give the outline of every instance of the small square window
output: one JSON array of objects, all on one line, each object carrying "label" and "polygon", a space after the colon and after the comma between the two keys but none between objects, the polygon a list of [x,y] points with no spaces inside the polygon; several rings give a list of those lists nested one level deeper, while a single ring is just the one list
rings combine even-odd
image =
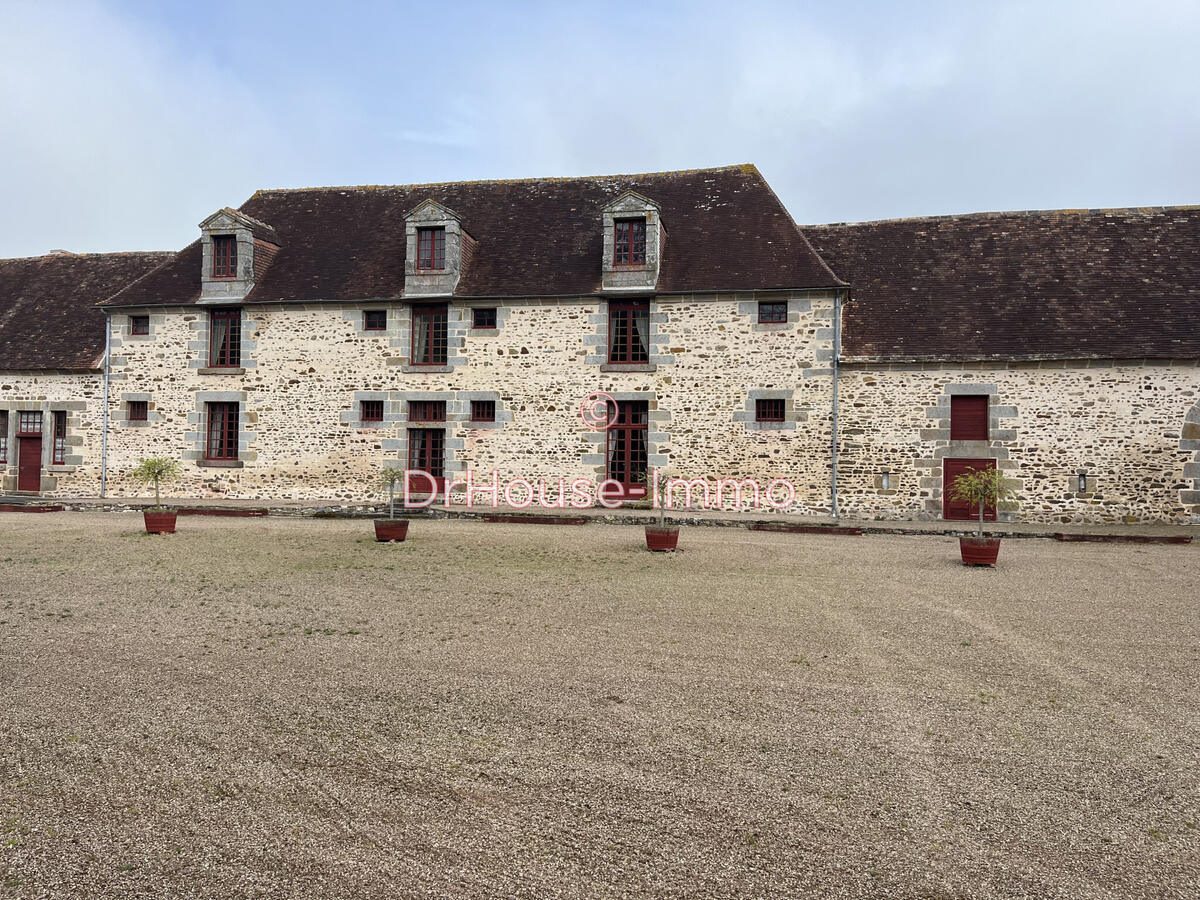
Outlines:
[{"label": "small square window", "polygon": [[361,421],[366,422],[383,422],[383,400],[363,400],[360,405],[361,407]]},{"label": "small square window", "polygon": [[495,400],[471,400],[471,421],[482,422],[494,422],[496,417]]},{"label": "small square window", "polygon": [[785,401],[782,399],[756,399],[756,421],[761,422],[783,422],[785,419]]},{"label": "small square window", "polygon": [[364,312],[364,330],[371,331],[385,331],[387,328],[387,310],[368,310]]},{"label": "small square window", "polygon": [[148,401],[140,400],[128,401],[128,421],[148,421]]},{"label": "small square window", "polygon": [[477,329],[495,329],[497,326],[497,312],[495,308],[475,308],[473,311],[473,327]]},{"label": "small square window", "polygon": [[758,323],[787,323],[787,302],[759,302],[758,307]]},{"label": "small square window", "polygon": [[951,428],[950,439],[954,441],[977,440],[988,441],[988,427],[989,399],[987,395],[953,395],[951,399]]},{"label": "small square window", "polygon": [[135,315],[130,317],[130,330],[132,335],[149,335],[149,315]]},{"label": "small square window", "polygon": [[409,401],[409,421],[446,421],[446,406],[445,401]]}]

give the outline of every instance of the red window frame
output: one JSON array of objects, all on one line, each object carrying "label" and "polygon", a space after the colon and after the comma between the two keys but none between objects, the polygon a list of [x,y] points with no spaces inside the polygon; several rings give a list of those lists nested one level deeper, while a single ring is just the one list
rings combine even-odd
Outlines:
[{"label": "red window frame", "polygon": [[132,400],[128,402],[128,421],[148,421],[148,401],[140,400]]},{"label": "red window frame", "polygon": [[442,400],[426,400],[422,401],[409,401],[409,421],[420,422],[444,422],[446,418],[446,402]]},{"label": "red window frame", "polygon": [[228,235],[213,236],[212,251],[213,255],[212,278],[237,278],[237,245],[236,236]]},{"label": "red window frame", "polygon": [[482,422],[494,422],[496,418],[496,404],[495,400],[471,400],[471,421]]},{"label": "red window frame", "polygon": [[787,323],[787,309],[788,305],[786,301],[760,301],[758,304],[758,322],[764,324]]},{"label": "red window frame", "polygon": [[53,425],[52,464],[60,465],[65,464],[66,448],[67,413],[63,411],[52,411]]},{"label": "red window frame", "polygon": [[409,428],[408,433],[408,470],[413,471],[419,470],[429,473],[435,483],[431,488],[423,484],[424,479],[419,477],[412,478],[411,483],[415,489],[432,492],[443,488],[445,473],[445,430],[438,428]]},{"label": "red window frame", "polygon": [[366,310],[364,313],[364,322],[363,327],[365,331],[385,331],[387,327],[387,310]]},{"label": "red window frame", "polygon": [[497,328],[497,312],[496,308],[474,308],[472,311],[472,327],[478,329],[493,329]]},{"label": "red window frame", "polygon": [[641,364],[649,362],[649,332],[650,310],[648,301],[615,301],[608,304],[609,342],[608,359],[610,363],[621,364]]},{"label": "red window frame", "polygon": [[760,398],[755,401],[756,422],[785,422],[785,400],[780,398]]},{"label": "red window frame", "polygon": [[445,304],[436,305],[416,306],[412,308],[411,366],[443,366],[447,364],[448,354],[448,308]]},{"label": "red window frame", "polygon": [[383,400],[362,400],[360,403],[360,420],[363,422],[382,422],[384,415],[384,405]]},{"label": "red window frame", "polygon": [[955,441],[963,441],[988,440],[989,399],[988,395],[951,395],[951,413],[950,440]]},{"label": "red window frame", "polygon": [[241,312],[239,308],[222,309],[212,309],[209,314],[209,368],[240,368]]},{"label": "red window frame", "polygon": [[42,411],[18,411],[17,418],[17,437],[39,437],[42,435],[43,423]]},{"label": "red window frame", "polygon": [[205,453],[205,459],[215,461],[234,460],[238,459],[238,436],[240,411],[238,402],[222,402],[207,402],[207,419]]},{"label": "red window frame", "polygon": [[8,448],[9,440],[8,436],[9,420],[9,414],[7,410],[0,410],[0,464],[6,464],[8,459]]},{"label": "red window frame", "polygon": [[620,484],[626,497],[640,497],[646,494],[645,474],[648,467],[648,401],[618,401],[615,419],[610,410],[608,418],[613,422],[606,432],[606,477]]},{"label": "red window frame", "polygon": [[647,225],[645,217],[632,219],[618,219],[614,221],[614,233],[613,266],[618,267],[644,266],[646,262]]},{"label": "red window frame", "polygon": [[149,315],[134,315],[130,317],[130,333],[133,335],[149,335]]},{"label": "red window frame", "polygon": [[417,229],[418,249],[417,269],[421,271],[440,271],[445,269],[445,227],[422,227]]}]

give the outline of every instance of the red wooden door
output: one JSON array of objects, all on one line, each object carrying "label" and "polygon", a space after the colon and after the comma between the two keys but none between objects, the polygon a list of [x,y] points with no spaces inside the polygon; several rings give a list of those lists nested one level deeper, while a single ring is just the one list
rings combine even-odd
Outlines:
[{"label": "red wooden door", "polygon": [[[982,470],[995,469],[996,461],[992,459],[946,458],[943,462],[943,518],[947,520],[978,520],[978,507],[965,502],[951,499],[951,489],[954,479],[969,469]],[[984,521],[996,521],[996,511],[994,506],[984,509]]]},{"label": "red wooden door", "polygon": [[40,486],[42,450],[42,437],[18,437],[18,480],[17,489],[21,491],[40,491]]}]

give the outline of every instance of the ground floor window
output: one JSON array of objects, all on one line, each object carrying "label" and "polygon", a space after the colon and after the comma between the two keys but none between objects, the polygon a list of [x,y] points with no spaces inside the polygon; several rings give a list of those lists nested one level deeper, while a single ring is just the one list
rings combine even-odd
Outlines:
[{"label": "ground floor window", "polygon": [[52,463],[58,465],[65,464],[66,452],[66,438],[67,416],[66,411],[55,411],[52,413],[54,425]]},{"label": "ground floor window", "polygon": [[609,419],[614,423],[607,431],[607,478],[621,484],[627,496],[642,496],[646,492],[648,409],[648,401],[618,401],[615,420],[610,410]]},{"label": "ground floor window", "polygon": [[9,415],[7,411],[0,411],[0,464],[6,464],[8,460],[8,437]]},{"label": "ground floor window", "polygon": [[235,402],[209,402],[207,406],[208,421],[206,449],[206,460],[237,460],[238,449],[239,404]]},{"label": "ground floor window", "polygon": [[432,486],[422,477],[413,477],[412,482],[413,488],[418,491],[431,491],[443,485],[445,469],[445,430],[437,428],[416,428],[408,430],[408,468],[415,471],[419,470],[427,473],[434,478],[435,482]]}]

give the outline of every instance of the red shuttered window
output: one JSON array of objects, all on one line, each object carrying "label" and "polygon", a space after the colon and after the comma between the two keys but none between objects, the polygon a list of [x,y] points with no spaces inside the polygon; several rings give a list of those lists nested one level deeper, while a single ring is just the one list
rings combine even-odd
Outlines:
[{"label": "red shuttered window", "polygon": [[445,266],[445,229],[442,227],[418,228],[418,269],[429,271],[443,270]]},{"label": "red shuttered window", "polygon": [[471,421],[482,422],[494,422],[496,413],[494,400],[471,400]]},{"label": "red shuttered window", "polygon": [[128,421],[148,421],[148,401],[128,401]]},{"label": "red shuttered window", "polygon": [[988,395],[956,395],[951,397],[951,440],[959,441],[976,440],[988,440]]},{"label": "red shuttered window", "polygon": [[446,406],[445,401],[409,401],[409,421],[446,421]]},{"label": "red shuttered window", "polygon": [[382,400],[363,400],[361,403],[361,422],[383,422],[384,405]]},{"label": "red shuttered window", "polygon": [[238,451],[239,407],[238,402],[211,402],[207,404],[208,418],[206,449],[206,460],[236,460]]},{"label": "red shuttered window", "polygon": [[615,266],[631,266],[646,265],[646,219],[629,219],[614,221],[614,252],[613,261]]},{"label": "red shuttered window", "polygon": [[215,236],[213,240],[213,264],[212,275],[216,278],[232,278],[237,276],[237,245],[235,236]]}]

